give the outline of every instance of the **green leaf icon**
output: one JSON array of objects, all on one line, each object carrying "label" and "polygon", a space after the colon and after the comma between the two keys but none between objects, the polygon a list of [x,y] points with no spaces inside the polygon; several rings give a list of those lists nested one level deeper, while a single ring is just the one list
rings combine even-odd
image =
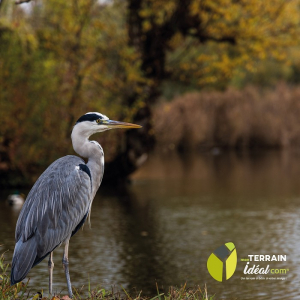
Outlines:
[{"label": "green leaf icon", "polygon": [[237,253],[235,247],[235,246],[232,242],[228,242],[216,249],[209,257],[207,263],[207,268],[211,276],[216,280],[220,282],[221,282],[225,279],[227,280],[232,277],[236,269],[237,261]]}]

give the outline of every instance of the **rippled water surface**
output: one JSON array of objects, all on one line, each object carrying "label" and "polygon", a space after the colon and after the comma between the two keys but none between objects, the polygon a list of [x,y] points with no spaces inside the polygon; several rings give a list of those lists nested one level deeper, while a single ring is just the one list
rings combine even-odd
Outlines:
[{"label": "rippled water surface", "polygon": [[[115,286],[139,290],[148,295],[156,294],[156,281],[161,290],[172,285],[207,285],[209,295],[216,294],[215,299],[300,299],[300,155],[296,153],[270,152],[251,154],[220,153],[216,150],[217,155],[209,154],[189,155],[180,158],[176,154],[160,155],[153,155],[148,161],[132,178],[132,183],[127,190],[100,188],[93,204],[90,229],[87,223],[71,240],[69,256],[70,260],[70,272],[73,285],[79,289],[90,281],[92,288],[99,284],[105,287]],[[241,280],[245,263],[239,260],[249,254],[278,254],[287,255],[287,262],[271,262],[269,267],[289,269],[285,280],[259,280],[251,281]],[[236,245],[238,260],[236,273],[228,281],[220,283],[211,278],[206,267],[207,258],[216,248],[229,241]],[[7,205],[5,199],[10,191],[2,190],[0,194],[0,251],[9,250],[5,255],[9,262],[13,253],[15,224],[19,213]],[[30,285],[34,291],[41,287],[47,290],[48,280],[47,260],[45,260],[29,272]],[[54,290],[67,292],[61,261],[63,248],[59,247],[54,253]]]}]

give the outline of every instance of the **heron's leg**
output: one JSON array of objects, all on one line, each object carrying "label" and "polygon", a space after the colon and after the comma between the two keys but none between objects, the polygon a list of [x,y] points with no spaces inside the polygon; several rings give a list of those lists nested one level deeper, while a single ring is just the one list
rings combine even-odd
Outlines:
[{"label": "heron's leg", "polygon": [[68,250],[69,244],[69,240],[68,240],[65,245],[64,253],[62,261],[64,267],[65,273],[67,284],[69,296],[71,298],[73,298],[72,288],[70,279],[69,270]]},{"label": "heron's leg", "polygon": [[53,252],[51,252],[49,256],[48,266],[49,270],[49,294],[52,295],[52,291],[53,277],[53,270],[54,266],[53,259]]}]

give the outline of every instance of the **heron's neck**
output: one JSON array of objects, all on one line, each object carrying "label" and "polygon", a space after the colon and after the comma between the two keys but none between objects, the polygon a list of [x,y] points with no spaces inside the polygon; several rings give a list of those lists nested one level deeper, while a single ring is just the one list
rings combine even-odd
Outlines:
[{"label": "heron's neck", "polygon": [[88,159],[97,159],[97,157],[100,153],[102,148],[100,147],[96,144],[90,141],[89,139],[89,135],[81,133],[74,129],[71,136],[72,140],[73,147],[76,153],[77,153],[81,156]]},{"label": "heron's neck", "polygon": [[91,171],[92,175],[92,179],[94,182],[93,186],[94,190],[93,193],[95,194],[99,187],[101,182],[104,170],[104,153],[102,148],[99,143],[89,140],[90,134],[85,134],[84,132],[80,131],[74,127],[71,135],[73,147],[76,153],[83,157],[88,159],[87,165]]}]

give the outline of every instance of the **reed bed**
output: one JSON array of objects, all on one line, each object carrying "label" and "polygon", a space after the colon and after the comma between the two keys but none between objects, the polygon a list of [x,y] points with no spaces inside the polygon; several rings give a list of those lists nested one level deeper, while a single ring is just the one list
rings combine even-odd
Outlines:
[{"label": "reed bed", "polygon": [[203,149],[215,147],[244,149],[259,148],[286,148],[300,145],[300,86],[289,86],[284,83],[280,83],[271,89],[261,89],[252,85],[240,91],[232,88],[222,92],[215,91],[190,93],[177,97],[173,101],[161,103],[154,108],[154,129],[158,146],[168,149],[188,150],[193,149]]}]

